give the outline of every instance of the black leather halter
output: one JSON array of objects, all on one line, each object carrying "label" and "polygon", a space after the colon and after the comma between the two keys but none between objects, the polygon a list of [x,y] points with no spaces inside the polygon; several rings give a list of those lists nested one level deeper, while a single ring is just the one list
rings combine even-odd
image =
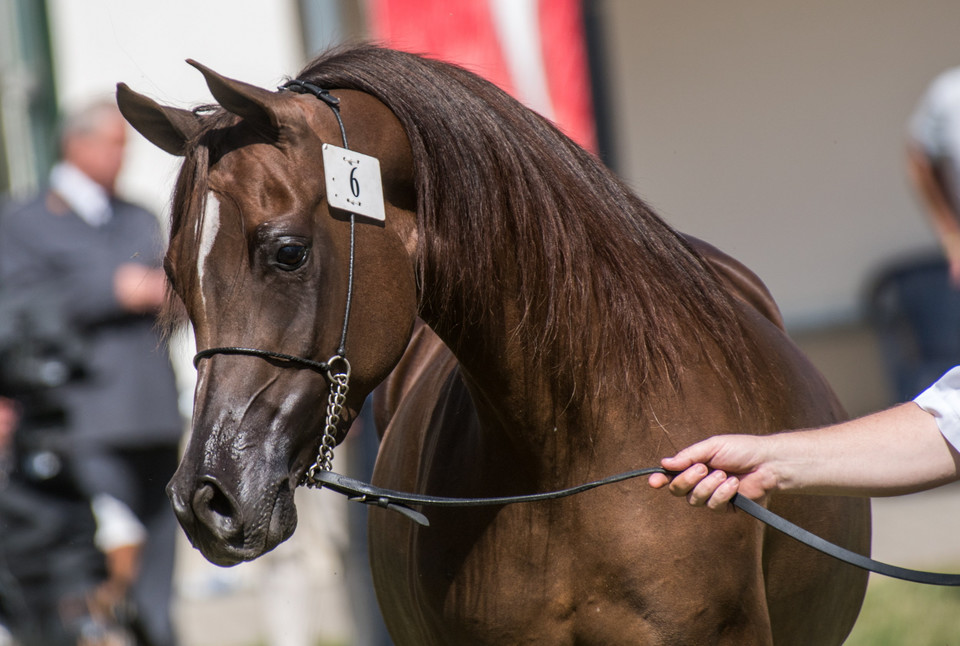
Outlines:
[{"label": "black leather halter", "polygon": [[[344,317],[340,340],[335,354],[326,363],[290,354],[241,346],[232,346],[214,347],[202,350],[196,353],[193,359],[194,367],[198,368],[201,360],[220,354],[229,355],[244,355],[285,362],[314,370],[324,375],[332,385],[335,381],[330,370],[338,363],[344,363],[349,374],[349,364],[346,360],[345,349],[353,292],[355,255],[355,215],[350,213],[350,232],[348,282]],[[346,133],[339,107],[341,101],[325,89],[306,81],[294,79],[279,87],[280,91],[290,91],[301,94],[311,94],[328,105],[335,115],[339,128],[344,149],[349,149]]]},{"label": "black leather halter", "polygon": [[247,355],[260,357],[265,359],[291,363],[314,370],[326,376],[330,371],[334,361],[339,355],[334,356],[329,362],[316,361],[294,355],[252,348],[227,346],[210,348],[196,353],[192,361],[196,369],[199,365],[200,360],[219,354],[236,355]]}]

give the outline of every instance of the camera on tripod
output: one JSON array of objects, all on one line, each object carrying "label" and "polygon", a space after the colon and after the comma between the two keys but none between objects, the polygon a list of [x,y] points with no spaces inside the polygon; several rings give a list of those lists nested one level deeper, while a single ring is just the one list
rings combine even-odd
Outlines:
[{"label": "camera on tripod", "polygon": [[82,377],[85,360],[84,343],[54,299],[48,296],[49,289],[37,288],[23,294],[12,294],[0,287],[0,395],[15,399],[21,406],[21,420],[14,436],[13,455],[14,472],[33,482],[54,485],[63,472],[70,450],[66,433],[66,414],[57,396],[57,388]]}]

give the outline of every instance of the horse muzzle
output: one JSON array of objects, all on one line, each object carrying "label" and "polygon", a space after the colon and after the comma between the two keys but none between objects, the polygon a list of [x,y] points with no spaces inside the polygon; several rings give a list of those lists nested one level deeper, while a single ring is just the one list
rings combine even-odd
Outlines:
[{"label": "horse muzzle", "polygon": [[178,471],[167,487],[167,493],[177,517],[191,543],[212,563],[222,566],[231,566],[244,561],[252,560],[271,550],[292,535],[297,523],[293,494],[288,478],[283,478],[271,487],[252,487],[244,489],[257,499],[244,500],[238,490],[225,486],[215,476],[203,475],[195,478],[187,476]]}]

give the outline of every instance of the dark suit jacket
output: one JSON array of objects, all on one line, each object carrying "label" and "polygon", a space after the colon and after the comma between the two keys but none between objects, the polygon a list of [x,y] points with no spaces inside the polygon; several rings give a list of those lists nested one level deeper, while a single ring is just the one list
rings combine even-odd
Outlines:
[{"label": "dark suit jacket", "polygon": [[32,290],[37,293],[49,294],[86,342],[86,378],[60,387],[53,394],[67,410],[69,432],[79,443],[96,442],[107,446],[137,448],[176,445],[184,425],[178,411],[175,382],[167,351],[158,334],[153,316],[133,315],[123,310],[113,294],[113,275],[118,266],[129,261],[158,267],[162,258],[162,243],[157,221],[148,211],[131,203],[114,199],[112,220],[98,228],[88,225],[50,191],[33,200],[6,208],[0,219],[0,288],[12,294]]}]

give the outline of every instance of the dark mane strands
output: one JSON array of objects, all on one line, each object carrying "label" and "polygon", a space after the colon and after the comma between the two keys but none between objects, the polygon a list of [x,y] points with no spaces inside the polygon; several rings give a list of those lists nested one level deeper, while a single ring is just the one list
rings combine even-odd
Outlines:
[{"label": "dark mane strands", "polygon": [[[649,385],[665,379],[675,382],[682,364],[677,348],[686,347],[692,334],[719,348],[725,365],[746,393],[753,389],[756,371],[731,302],[701,258],[612,173],[548,122],[487,81],[453,65],[369,45],[333,49],[313,60],[297,77],[329,89],[356,89],[376,97],[393,111],[404,127],[413,150],[418,199],[418,225],[421,230],[418,271],[423,284],[434,291],[423,296],[454,305],[447,311],[467,321],[490,325],[503,320],[498,300],[512,276],[517,285],[523,319],[516,334],[532,357],[581,401],[600,385],[573,380],[572,375],[598,375],[600,365],[623,374],[622,385],[640,396]],[[594,322],[598,326],[597,344],[582,344],[582,330]]]}]

